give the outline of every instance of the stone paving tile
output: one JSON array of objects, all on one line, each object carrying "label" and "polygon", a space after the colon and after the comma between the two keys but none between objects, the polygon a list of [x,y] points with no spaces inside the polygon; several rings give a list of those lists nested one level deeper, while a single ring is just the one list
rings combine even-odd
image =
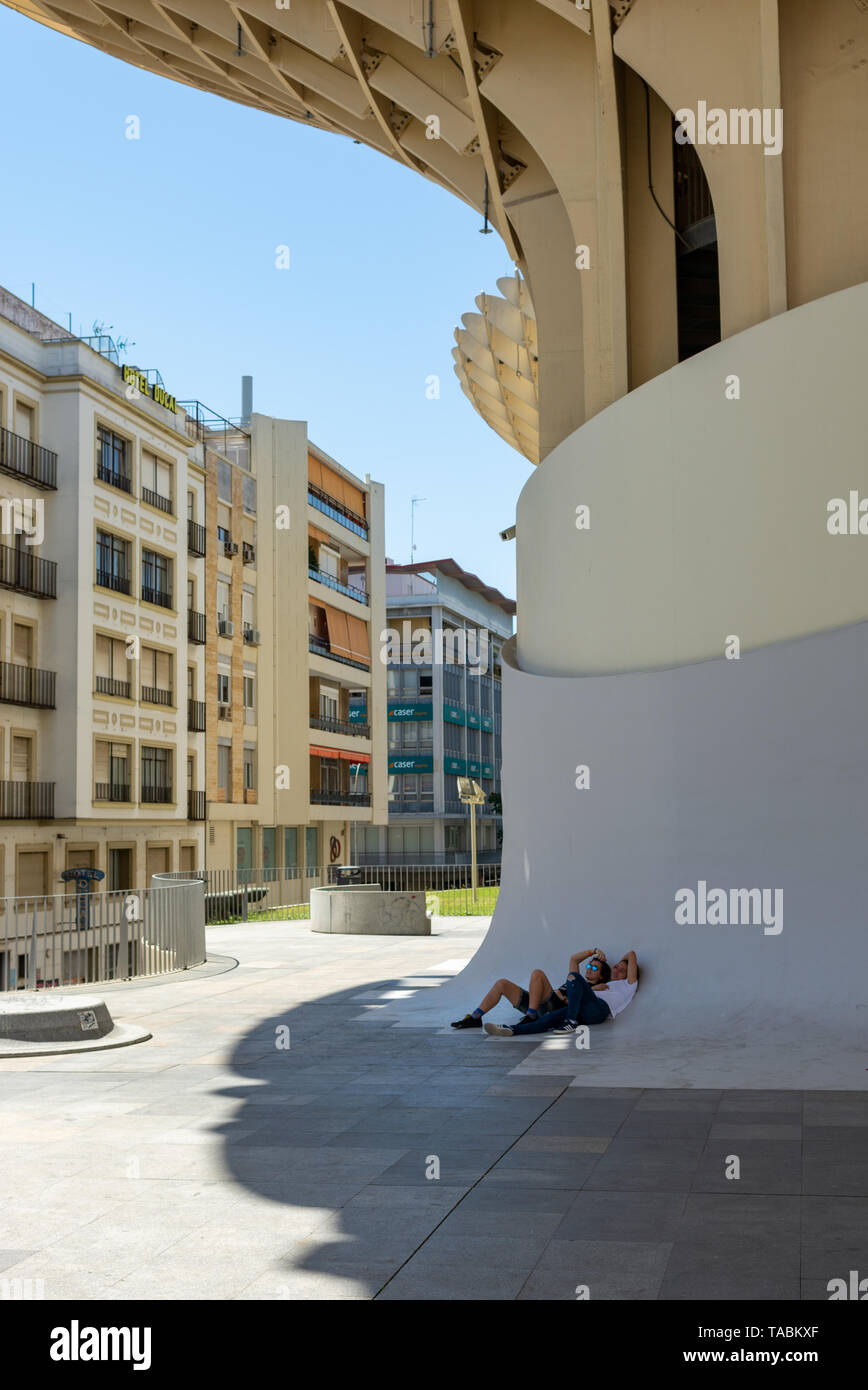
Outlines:
[{"label": "stone paving tile", "polygon": [[469,1263],[447,1264],[427,1259],[424,1249],[398,1271],[377,1297],[384,1301],[418,1300],[433,1301],[468,1301],[509,1300],[516,1299],[529,1271],[516,1262],[516,1251],[513,1247],[512,1257],[499,1268],[490,1262],[483,1265]]},{"label": "stone paving tile", "polygon": [[534,1299],[574,1301],[580,1296],[593,1302],[603,1300],[657,1300],[671,1249],[670,1243],[584,1239],[566,1240],[557,1238],[552,1240],[518,1295],[521,1300]]},{"label": "stone paving tile", "polygon": [[610,1192],[584,1191],[578,1193],[555,1232],[555,1238],[564,1241],[590,1240],[604,1242],[610,1241],[650,1243],[675,1241],[688,1198],[687,1192],[621,1191]]}]

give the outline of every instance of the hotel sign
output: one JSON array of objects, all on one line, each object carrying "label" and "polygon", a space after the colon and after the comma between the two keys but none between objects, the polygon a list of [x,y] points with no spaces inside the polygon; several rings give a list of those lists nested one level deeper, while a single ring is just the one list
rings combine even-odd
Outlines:
[{"label": "hotel sign", "polygon": [[177,413],[177,405],[176,398],[165,391],[163,387],[156,384],[152,386],[145,375],[132,366],[124,365],[122,369],[122,376],[125,384],[134,386],[138,392],[152,399],[157,403],[173,413]]}]

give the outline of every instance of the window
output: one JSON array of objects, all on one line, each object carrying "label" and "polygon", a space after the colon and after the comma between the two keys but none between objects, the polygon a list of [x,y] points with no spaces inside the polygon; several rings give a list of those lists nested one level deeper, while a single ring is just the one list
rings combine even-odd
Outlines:
[{"label": "window", "polygon": [[320,791],[327,793],[337,793],[340,789],[340,768],[338,759],[332,759],[320,758]]},{"label": "window", "polygon": [[161,651],[143,645],[141,653],[141,699],[146,702],[170,706],[173,702],[173,678],[171,653]]},{"label": "window", "polygon": [[250,723],[256,723],[255,677],[246,675],[243,678],[243,702],[245,713],[245,722]]},{"label": "window", "polygon": [[14,412],[14,433],[31,442],[36,442],[35,423],[35,413],[33,407],[16,400]]},{"label": "window", "polygon": [[33,740],[30,736],[22,735],[14,735],[11,741],[12,763],[12,782],[29,782],[33,780],[34,762],[34,753]]},{"label": "window", "polygon": [[245,745],[243,751],[243,785],[245,790],[254,790],[256,787],[256,747],[251,745]]},{"label": "window", "polygon": [[128,802],[131,798],[130,755],[130,745],[105,740],[97,740],[94,747],[94,799],[101,801],[115,801]]},{"label": "window", "polygon": [[171,515],[174,511],[173,500],[172,465],[165,462],[149,451],[142,450],[142,500]]},{"label": "window", "polygon": [[13,644],[12,656],[14,664],[31,667],[33,663],[33,646],[34,630],[31,626],[17,622],[13,622],[12,634],[13,638]]},{"label": "window", "polygon": [[337,689],[321,686],[319,692],[319,710],[321,719],[336,721],[339,716],[339,697]]},{"label": "window", "polygon": [[231,790],[232,772],[232,751],[231,744],[226,741],[219,741],[217,751],[217,781],[218,787],[227,791]]},{"label": "window", "polygon": [[129,542],[104,531],[97,531],[97,551],[96,584],[128,595],[131,594],[130,561],[131,547]]},{"label": "window", "polygon": [[276,860],[276,828],[272,827],[263,827],[262,832],[262,867],[266,869],[274,868]]},{"label": "window", "polygon": [[251,514],[256,514],[256,484],[253,478],[246,476],[242,478],[242,500],[243,510]]},{"label": "window", "polygon": [[217,606],[218,634],[224,630],[226,626],[231,620],[231,583],[218,577],[216,594]]},{"label": "window", "polygon": [[335,551],[320,543],[318,554],[318,566],[320,571],[336,579],[340,577],[340,555]]},{"label": "window", "polygon": [[232,470],[230,464],[222,458],[218,458],[217,462],[218,466],[218,498],[222,501],[231,504],[232,500]]},{"label": "window", "polygon": [[142,599],[166,608],[172,607],[172,561],[167,557],[157,552],[142,548]]},{"label": "window", "polygon": [[239,872],[251,869],[253,862],[253,836],[251,828],[237,828],[236,835],[236,865]]},{"label": "window", "polygon": [[188,489],[187,494],[187,517],[188,521],[195,521],[196,517],[196,495],[194,491]]},{"label": "window", "polygon": [[97,694],[129,698],[131,693],[126,645],[124,640],[97,633],[95,640],[95,690]]},{"label": "window", "polygon": [[106,427],[99,426],[97,433],[97,475],[100,480],[128,492],[132,492],[132,482],[129,461],[129,442]]},{"label": "window", "polygon": [[228,705],[231,703],[231,672],[227,671],[218,671],[217,680],[217,695],[218,703]]},{"label": "window", "polygon": [[128,848],[118,848],[108,850],[108,882],[107,887],[109,891],[118,891],[132,889],[132,851]]},{"label": "window", "polygon": [[295,828],[288,827],[284,829],[284,867],[288,869],[296,869],[299,863],[298,850],[298,830]]},{"label": "window", "polygon": [[22,851],[18,853],[17,866],[17,878],[16,891],[19,896],[43,896],[48,890],[48,856],[46,852]]},{"label": "window", "polygon": [[311,874],[319,864],[319,836],[318,827],[308,825],[305,829],[305,860],[307,873]]},{"label": "window", "polygon": [[141,751],[141,801],[147,803],[169,803],[172,797],[171,760],[171,749],[154,747],[144,745]]}]

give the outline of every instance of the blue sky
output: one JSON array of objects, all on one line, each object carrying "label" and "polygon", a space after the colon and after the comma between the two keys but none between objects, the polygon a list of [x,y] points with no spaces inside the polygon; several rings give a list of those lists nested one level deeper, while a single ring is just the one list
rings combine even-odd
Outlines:
[{"label": "blue sky", "polygon": [[[161,370],[167,389],[180,399],[197,398],[225,416],[240,413],[240,377],[254,375],[254,408],[279,417],[307,419],[311,438],[350,469],[386,484],[387,553],[400,562],[408,561],[410,497],[426,498],[416,509],[417,560],[449,555],[510,595],[515,594],[515,543],[502,543],[497,532],[514,520],[515,500],[532,467],[486,426],[463,395],[452,369],[453,330],[478,295],[514,269],[498,235],[480,236],[481,217],[451,195],[397,163],[351,141],[245,108],[133,68],[0,7],[0,50],[5,58],[0,95],[0,147],[7,180],[6,214],[0,225],[0,283],[28,301],[34,281],[38,309],[86,334],[97,319],[131,343],[126,360]],[[440,400],[426,399],[426,378],[440,376]],[[141,139],[124,138],[129,115],[140,118]],[[289,246],[290,269],[275,269],[275,250]]]}]

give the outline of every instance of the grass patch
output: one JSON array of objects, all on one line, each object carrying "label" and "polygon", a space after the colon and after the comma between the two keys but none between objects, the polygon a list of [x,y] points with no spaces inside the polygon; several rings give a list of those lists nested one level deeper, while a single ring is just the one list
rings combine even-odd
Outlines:
[{"label": "grass patch", "polygon": [[436,892],[426,892],[426,909],[438,916],[490,915],[494,912],[499,892],[499,886],[478,887],[476,904],[472,900],[472,892],[470,888],[447,889]]}]

